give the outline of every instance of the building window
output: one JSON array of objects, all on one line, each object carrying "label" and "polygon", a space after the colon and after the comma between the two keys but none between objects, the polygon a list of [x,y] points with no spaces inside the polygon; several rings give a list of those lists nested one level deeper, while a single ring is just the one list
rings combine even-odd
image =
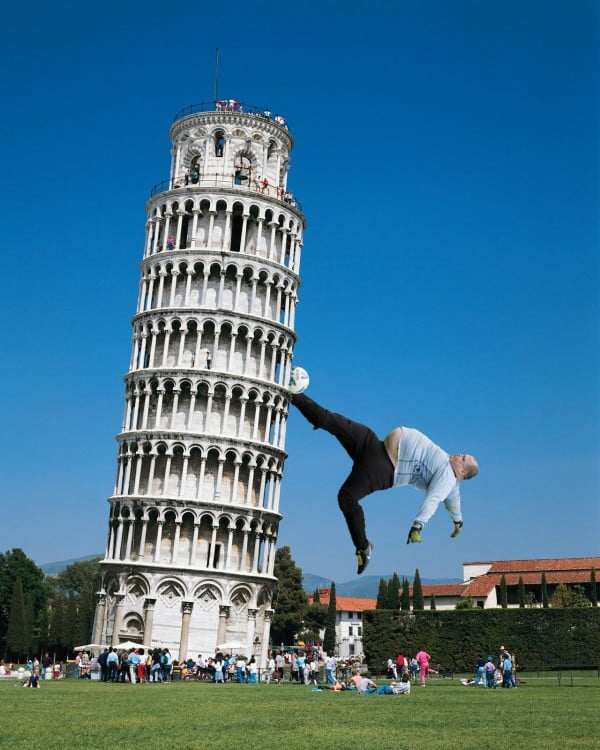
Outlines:
[{"label": "building window", "polygon": [[353,612],[348,612],[348,619],[353,619],[354,612],[353,614]]},{"label": "building window", "polygon": [[353,636],[353,627],[351,626],[349,626],[348,630],[348,634],[349,636]]},{"label": "building window", "polygon": [[[213,563],[213,568],[218,568],[220,560],[221,552],[221,544],[215,544],[215,551]],[[211,565],[210,564],[210,558],[212,546],[209,542],[208,548],[207,559],[207,566]]]},{"label": "building window", "polygon": [[358,637],[362,637],[362,627],[358,627],[357,630],[357,635]]},{"label": "building window", "polygon": [[224,133],[221,129],[215,133],[215,155],[218,157],[223,157],[224,148],[225,144]]},{"label": "building window", "polygon": [[355,613],[357,614],[357,619],[360,620],[362,619],[362,613],[360,612]]}]

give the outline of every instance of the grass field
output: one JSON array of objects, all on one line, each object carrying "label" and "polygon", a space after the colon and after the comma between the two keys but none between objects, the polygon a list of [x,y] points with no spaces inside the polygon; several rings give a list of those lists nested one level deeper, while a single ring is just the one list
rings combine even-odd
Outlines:
[{"label": "grass field", "polygon": [[174,682],[170,684],[122,685],[75,679],[44,682],[40,690],[20,688],[12,680],[0,682],[0,748],[8,750],[33,746],[43,749],[124,748],[128,750],[209,749],[283,748],[287,750],[317,750],[370,748],[374,750],[474,748],[478,750],[514,748],[600,748],[600,681],[595,673],[564,675],[560,685],[555,675],[522,677],[526,681],[515,690],[463,687],[457,679],[433,678],[425,689],[415,685],[410,696],[364,696],[353,693],[315,692],[308,686],[294,684],[250,685]]}]

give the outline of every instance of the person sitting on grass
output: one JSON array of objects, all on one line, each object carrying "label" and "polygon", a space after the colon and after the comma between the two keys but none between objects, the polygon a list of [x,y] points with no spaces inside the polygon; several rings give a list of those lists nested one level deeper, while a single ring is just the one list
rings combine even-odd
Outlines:
[{"label": "person sitting on grass", "polygon": [[39,667],[34,667],[28,680],[24,683],[23,687],[40,688],[40,676]]}]

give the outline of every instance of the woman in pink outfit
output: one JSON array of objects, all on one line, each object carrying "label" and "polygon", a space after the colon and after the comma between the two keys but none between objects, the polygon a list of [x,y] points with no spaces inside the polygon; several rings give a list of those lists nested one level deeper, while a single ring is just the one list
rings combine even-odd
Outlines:
[{"label": "woman in pink outfit", "polygon": [[419,665],[420,678],[421,682],[421,686],[424,687],[426,683],[426,677],[427,673],[437,674],[437,672],[429,667],[429,662],[431,658],[429,654],[423,650],[420,650],[415,657]]}]

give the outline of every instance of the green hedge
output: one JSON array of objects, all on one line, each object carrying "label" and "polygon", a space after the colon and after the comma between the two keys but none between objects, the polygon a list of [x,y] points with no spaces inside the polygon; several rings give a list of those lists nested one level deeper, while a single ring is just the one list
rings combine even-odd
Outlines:
[{"label": "green hedge", "polygon": [[384,610],[363,611],[363,646],[370,668],[379,672],[389,657],[395,657],[398,653],[413,654],[422,648],[432,655],[432,664],[440,664],[446,669],[460,672],[471,671],[477,658],[492,655],[496,661],[501,644],[516,654],[520,669],[574,665],[593,667],[600,667],[600,608],[540,609],[508,609],[399,612]]}]

